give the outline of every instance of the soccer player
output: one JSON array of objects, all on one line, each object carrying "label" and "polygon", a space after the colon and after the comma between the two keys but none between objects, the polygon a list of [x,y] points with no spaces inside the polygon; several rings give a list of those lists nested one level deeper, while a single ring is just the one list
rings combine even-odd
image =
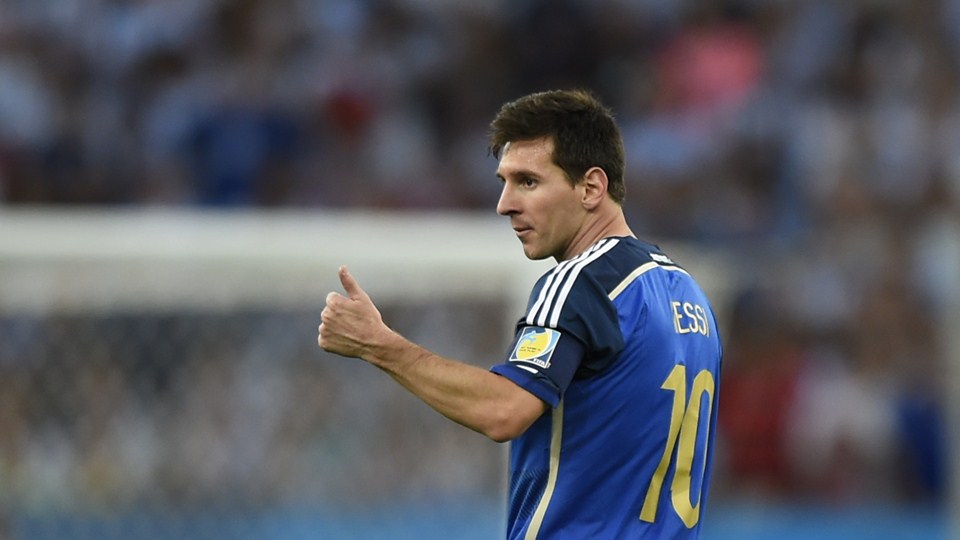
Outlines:
[{"label": "soccer player", "polygon": [[364,360],[376,366],[442,414],[497,441],[510,441],[510,485],[507,536],[511,539],[697,538],[710,480],[721,362],[721,343],[709,300],[691,276],[657,247],[636,238],[622,212],[624,157],[621,135],[610,111],[586,91],[552,91],[528,95],[503,106],[491,124],[490,152],[499,160],[497,175],[503,187],[496,211],[508,219],[529,259],[554,258],[558,264],[538,280],[503,361],[488,370],[439,356],[405,339],[385,325],[375,305],[345,267],[338,274],[347,296],[330,292],[321,315],[318,342],[327,351]]}]

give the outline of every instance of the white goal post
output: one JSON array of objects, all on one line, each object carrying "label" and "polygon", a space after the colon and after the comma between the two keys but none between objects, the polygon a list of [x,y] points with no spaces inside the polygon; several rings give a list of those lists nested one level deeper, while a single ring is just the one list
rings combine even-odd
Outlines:
[{"label": "white goal post", "polygon": [[[204,211],[185,209],[111,210],[96,208],[64,211],[41,208],[0,210],[0,312],[82,313],[120,311],[154,312],[175,309],[224,310],[251,307],[320,308],[327,292],[340,289],[336,268],[345,263],[375,301],[422,301],[434,298],[463,299],[501,299],[512,304],[510,313],[521,313],[532,285],[553,261],[527,261],[505,218],[493,214],[453,212],[393,213],[362,211]],[[667,252],[693,272],[721,311],[731,287],[730,267],[719,254],[666,243]]]}]

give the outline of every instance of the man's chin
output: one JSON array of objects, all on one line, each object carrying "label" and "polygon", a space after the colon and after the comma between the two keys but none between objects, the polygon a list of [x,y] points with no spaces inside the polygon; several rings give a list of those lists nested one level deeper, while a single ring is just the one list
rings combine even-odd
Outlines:
[{"label": "man's chin", "polygon": [[549,255],[545,253],[536,251],[528,246],[524,245],[523,250],[526,257],[530,260],[535,260],[533,261],[548,259]]}]

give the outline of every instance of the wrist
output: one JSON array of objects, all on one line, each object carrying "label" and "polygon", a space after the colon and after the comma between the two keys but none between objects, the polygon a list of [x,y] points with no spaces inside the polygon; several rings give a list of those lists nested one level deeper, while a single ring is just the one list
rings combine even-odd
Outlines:
[{"label": "wrist", "polygon": [[397,332],[388,327],[384,326],[381,333],[380,331],[376,337],[366,348],[361,358],[369,363],[378,367],[392,371],[392,367],[397,363],[401,361],[404,356],[404,350],[413,345]]}]

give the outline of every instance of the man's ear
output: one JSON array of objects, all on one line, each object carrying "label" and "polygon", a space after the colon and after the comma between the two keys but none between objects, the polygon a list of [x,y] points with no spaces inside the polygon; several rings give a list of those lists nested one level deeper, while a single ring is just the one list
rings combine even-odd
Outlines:
[{"label": "man's ear", "polygon": [[607,197],[608,179],[606,173],[599,167],[592,167],[584,174],[583,183],[584,188],[582,202],[586,210],[593,210]]}]

